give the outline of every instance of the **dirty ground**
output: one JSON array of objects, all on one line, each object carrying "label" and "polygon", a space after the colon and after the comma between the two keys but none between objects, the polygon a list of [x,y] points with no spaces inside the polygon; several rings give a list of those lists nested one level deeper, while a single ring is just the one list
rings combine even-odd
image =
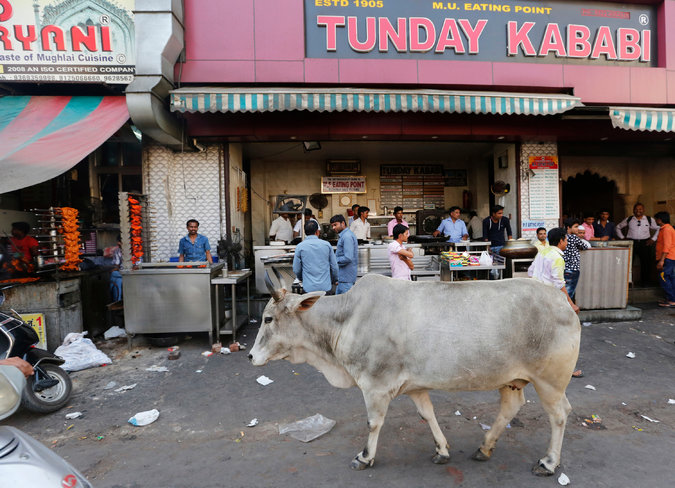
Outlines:
[{"label": "dirty ground", "polygon": [[[498,410],[498,392],[431,392],[437,416],[451,446],[451,463],[436,466],[429,461],[434,451],[432,435],[407,396],[393,400],[381,433],[375,467],[358,473],[349,469],[349,462],[366,443],[366,410],[359,389],[333,389],[315,368],[278,361],[258,369],[248,364],[247,351],[202,356],[209,348],[205,334],[180,342],[180,359],[169,361],[167,348],[139,346],[129,350],[123,338],[96,342],[113,360],[112,365],[71,373],[75,390],[68,408],[44,417],[21,411],[4,421],[29,433],[79,468],[96,487],[304,487],[352,485],[362,487],[547,487],[558,486],[558,474],[566,473],[574,487],[672,487],[672,454],[675,450],[675,405],[667,403],[675,394],[675,311],[650,308],[640,322],[596,323],[582,327],[582,346],[579,364],[586,376],[572,380],[566,392],[574,410],[569,416],[560,469],[553,478],[537,478],[530,474],[531,465],[545,453],[550,435],[548,420],[531,385],[524,390],[528,401],[501,438],[490,462],[480,464],[469,459]],[[328,433],[307,444],[278,433],[278,426],[319,413],[337,423]],[[140,428],[127,423],[134,414],[155,409],[160,412],[158,420]],[[238,338],[251,348],[258,326],[251,323]],[[263,374],[274,381],[265,387],[255,380]],[[83,416],[66,420],[66,414],[79,411]],[[145,370],[153,366],[167,367],[167,372]],[[258,425],[246,427],[256,417]],[[114,388],[103,389],[113,380]],[[136,384],[132,389],[114,390]]]}]

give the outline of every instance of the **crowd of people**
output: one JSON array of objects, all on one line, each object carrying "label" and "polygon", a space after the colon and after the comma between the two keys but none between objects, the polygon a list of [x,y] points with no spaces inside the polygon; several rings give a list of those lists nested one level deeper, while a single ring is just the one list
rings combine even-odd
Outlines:
[{"label": "crowd of people", "polygon": [[632,214],[616,225],[609,220],[610,214],[606,209],[601,210],[597,222],[593,214],[586,213],[582,222],[574,218],[565,220],[563,228],[552,229],[547,233],[544,227],[537,228],[537,237],[534,243],[539,251],[528,272],[529,276],[562,289],[573,308],[578,311],[574,298],[581,271],[580,264],[580,250],[591,248],[591,241],[628,240],[633,241],[633,257],[640,263],[640,274],[638,284],[648,284],[652,282],[654,274],[658,273],[658,281],[665,293],[665,299],[657,304],[662,307],[675,307],[675,231],[670,223],[670,214],[666,212],[659,212],[652,218],[644,214],[644,205],[638,202],[634,205]]}]

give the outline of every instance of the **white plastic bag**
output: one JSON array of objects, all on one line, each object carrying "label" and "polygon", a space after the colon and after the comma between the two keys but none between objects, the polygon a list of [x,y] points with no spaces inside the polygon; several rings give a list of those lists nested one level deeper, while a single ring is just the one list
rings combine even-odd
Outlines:
[{"label": "white plastic bag", "polygon": [[492,256],[490,255],[488,251],[482,251],[479,260],[479,264],[482,266],[492,266],[493,262]]},{"label": "white plastic bag", "polygon": [[148,425],[156,420],[159,416],[159,412],[156,408],[148,411],[139,412],[129,419],[127,422],[135,426],[143,426]]},{"label": "white plastic bag", "polygon": [[335,426],[336,421],[325,417],[318,413],[314,415],[292,423],[279,425],[279,434],[288,434],[292,437],[303,442],[309,442],[323,435],[331,430]]},{"label": "white plastic bag", "polygon": [[65,362],[61,367],[67,371],[77,371],[99,366],[103,364],[109,364],[113,361],[107,355],[96,348],[92,341],[84,336],[87,332],[81,333],[69,333],[65,338],[63,344],[55,350],[55,354],[63,358]]}]

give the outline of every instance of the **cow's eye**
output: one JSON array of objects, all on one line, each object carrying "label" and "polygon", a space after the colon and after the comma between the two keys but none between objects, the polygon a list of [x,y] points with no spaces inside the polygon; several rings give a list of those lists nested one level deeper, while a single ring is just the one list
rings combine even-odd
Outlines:
[{"label": "cow's eye", "polygon": [[273,318],[271,317],[265,317],[264,320],[265,323],[271,323],[273,320]]}]

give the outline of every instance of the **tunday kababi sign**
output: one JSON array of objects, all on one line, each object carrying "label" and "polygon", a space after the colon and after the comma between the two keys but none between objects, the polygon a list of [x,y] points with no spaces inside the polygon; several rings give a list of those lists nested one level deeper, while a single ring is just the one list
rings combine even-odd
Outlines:
[{"label": "tunday kababi sign", "polygon": [[627,64],[650,66],[656,63],[656,10],[651,6],[569,1],[465,2],[390,0],[305,0],[306,57],[311,58],[377,58],[503,61],[589,64]]},{"label": "tunday kababi sign", "polygon": [[0,0],[0,82],[37,82],[58,83],[62,82],[126,84],[132,82],[135,72],[134,48],[135,40],[132,9],[134,5],[134,0],[72,0]]}]

